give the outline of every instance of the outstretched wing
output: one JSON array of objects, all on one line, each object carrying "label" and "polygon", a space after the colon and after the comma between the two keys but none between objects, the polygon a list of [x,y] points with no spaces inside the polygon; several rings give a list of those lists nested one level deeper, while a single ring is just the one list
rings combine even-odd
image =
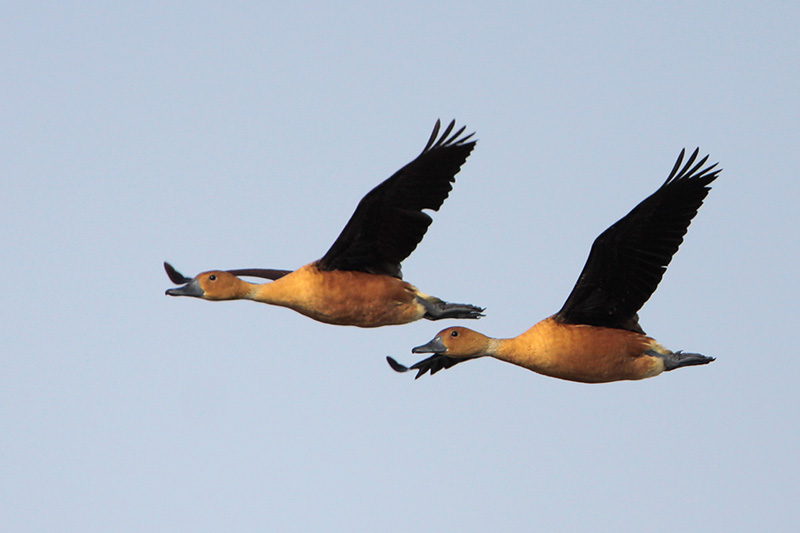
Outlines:
[{"label": "outstretched wing", "polygon": [[192,278],[189,278],[183,275],[175,269],[172,265],[165,261],[163,265],[168,276],[173,283],[178,284],[183,284],[192,281]]},{"label": "outstretched wing", "polygon": [[226,271],[236,276],[256,277],[273,280],[276,280],[292,272],[291,270],[271,269],[237,269],[233,270]]},{"label": "outstretched wing", "polygon": [[455,125],[453,120],[437,140],[440,124],[437,120],[431,137],[420,155],[372,190],[362,199],[345,227],[333,245],[317,263],[319,270],[350,270],[401,277],[400,263],[411,254],[423,237],[432,220],[422,209],[438,210],[451,191],[454,178],[474,147],[476,140],[469,141],[473,134],[462,136],[464,126],[451,135]]},{"label": "outstretched wing", "polygon": [[641,332],[635,315],[656,289],[670,261],[682,242],[690,223],[710,190],[709,184],[716,179],[721,169],[714,170],[716,164],[703,168],[708,155],[695,164],[699,150],[696,149],[679,171],[685,152],[682,150],[668,178],[658,190],[635,207],[632,211],[601,234],[594,242],[582,273],[563,307],[553,318],[565,324],[584,324],[630,330]]},{"label": "outstretched wing", "polygon": [[[291,272],[287,270],[271,269],[237,269],[226,271],[237,276],[243,276],[258,277],[273,280],[280,278]],[[171,281],[176,284],[185,284],[193,280],[179,273],[169,262],[164,262],[164,267]]]},{"label": "outstretched wing", "polygon": [[432,376],[443,369],[448,369],[461,362],[469,360],[468,358],[455,358],[447,356],[443,354],[436,354],[418,362],[410,367],[403,365],[390,356],[386,357],[388,363],[392,369],[399,373],[407,372],[411,370],[418,370],[415,380],[429,371]]}]

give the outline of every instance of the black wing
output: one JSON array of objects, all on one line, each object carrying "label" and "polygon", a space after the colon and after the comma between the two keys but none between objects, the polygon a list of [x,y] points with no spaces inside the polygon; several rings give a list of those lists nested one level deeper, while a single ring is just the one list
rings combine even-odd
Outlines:
[{"label": "black wing", "polygon": [[274,280],[278,279],[292,272],[291,270],[269,269],[236,269],[234,270],[228,270],[227,272],[236,276],[243,276],[256,277]]},{"label": "black wing", "polygon": [[401,364],[391,357],[387,356],[387,361],[392,369],[399,373],[407,372],[410,370],[418,370],[415,380],[429,371],[433,375],[443,369],[448,369],[461,362],[469,360],[468,358],[455,358],[440,354],[434,354],[434,355],[416,363],[410,367]]},{"label": "black wing", "polygon": [[172,265],[165,261],[163,265],[168,276],[173,283],[178,284],[183,284],[192,281],[192,278],[188,278],[177,271]]},{"label": "black wing", "polygon": [[468,141],[474,134],[461,137],[464,127],[451,134],[456,122],[452,121],[437,140],[440,124],[437,120],[431,137],[420,155],[372,190],[361,200],[349,221],[333,245],[317,263],[319,270],[342,270],[359,271],[401,277],[400,263],[411,254],[423,237],[432,220],[422,209],[438,210],[451,191],[454,178],[472,150],[476,141]]},{"label": "black wing", "polygon": [[[292,271],[287,270],[268,269],[236,269],[226,271],[237,276],[245,276],[258,277],[273,280],[281,278]],[[192,281],[192,278],[188,278],[177,271],[171,264],[164,262],[164,267],[171,281],[176,284],[183,284]]]},{"label": "black wing", "polygon": [[694,164],[698,154],[697,149],[678,172],[685,153],[683,149],[669,177],[658,190],[635,207],[632,211],[601,234],[594,242],[582,273],[563,307],[553,318],[565,324],[584,324],[630,330],[640,332],[636,314],[656,289],[667,267],[682,241],[690,223],[710,190],[709,184],[716,179],[721,169],[715,170],[716,164],[701,169],[709,156]]}]

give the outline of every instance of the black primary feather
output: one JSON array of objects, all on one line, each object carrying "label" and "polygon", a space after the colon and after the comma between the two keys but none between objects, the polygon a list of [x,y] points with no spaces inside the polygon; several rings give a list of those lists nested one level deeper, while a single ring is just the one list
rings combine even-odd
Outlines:
[{"label": "black primary feather", "polygon": [[448,196],[456,175],[474,147],[476,141],[470,139],[475,133],[463,136],[464,126],[451,134],[455,126],[455,121],[451,122],[439,137],[440,121],[437,121],[431,136],[421,154],[371,191],[361,200],[352,216],[332,246],[316,264],[320,270],[343,270],[367,272],[402,278],[400,263],[412,253],[423,237],[433,219],[422,210],[427,209],[437,211]]},{"label": "black primary feather", "polygon": [[292,272],[291,270],[269,269],[236,269],[234,270],[228,270],[227,272],[236,276],[242,276],[255,277],[273,280],[276,280]]},{"label": "black primary feather", "polygon": [[[236,269],[234,270],[227,270],[228,273],[238,276],[243,276],[256,277],[274,280],[278,279],[292,272],[288,270],[270,269]],[[184,284],[193,280],[179,273],[169,262],[164,262],[164,267],[171,281],[176,284]]]},{"label": "black primary feather", "polygon": [[715,170],[716,164],[703,168],[708,156],[695,163],[699,150],[697,148],[678,172],[686,150],[682,150],[670,174],[662,186],[625,216],[606,230],[594,241],[588,259],[576,284],[561,310],[553,318],[567,324],[584,324],[642,332],[636,314],[656,289],[670,261],[682,242],[689,225],[710,190],[709,184],[716,179],[721,169]]},{"label": "black primary feather", "polygon": [[173,283],[178,284],[184,284],[189,282],[193,279],[184,276],[177,271],[172,265],[167,262],[162,263],[169,278]]},{"label": "black primary feather", "polygon": [[415,379],[419,378],[427,372],[433,375],[443,369],[448,369],[455,365],[469,359],[463,358],[455,358],[440,354],[434,354],[432,356],[420,361],[409,367],[401,364],[391,357],[387,356],[387,361],[392,369],[399,373],[403,373],[412,370],[418,370]]}]

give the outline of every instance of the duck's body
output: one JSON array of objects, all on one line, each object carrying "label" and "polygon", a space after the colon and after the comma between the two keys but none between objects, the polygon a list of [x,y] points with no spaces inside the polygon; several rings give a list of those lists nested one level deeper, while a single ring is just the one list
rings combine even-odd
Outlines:
[{"label": "duck's body", "polygon": [[311,263],[272,283],[256,285],[252,295],[252,300],[290,308],[306,316],[324,323],[365,327],[405,324],[422,318],[426,311],[418,299],[419,292],[412,285],[397,278],[355,271],[320,271],[315,262]]},{"label": "duck's body", "polygon": [[[526,368],[547,376],[578,382],[595,383],[623,380],[637,380],[655,376],[666,369],[664,357],[671,354],[652,338],[636,332],[595,326],[563,324],[551,317],[539,322],[517,337],[505,339],[494,339],[464,328],[449,328],[440,333],[441,342],[435,341],[414,349],[414,353],[424,353],[437,350],[452,343],[448,338],[452,338],[454,331],[462,346],[472,344],[473,348],[468,351],[469,355],[458,359],[450,357],[449,364],[443,360],[425,367],[433,372],[469,358],[488,356]],[[423,370],[421,365],[415,369]]]},{"label": "duck's body", "polygon": [[655,376],[664,370],[663,360],[646,352],[656,350],[664,351],[652,338],[634,332],[593,326],[561,324],[551,317],[538,323],[517,337],[497,341],[492,355],[498,359],[530,369],[547,376],[574,381],[591,383],[621,380],[634,380]]},{"label": "duck's body", "polygon": [[[523,367],[547,376],[578,382],[593,383],[645,379],[679,367],[710,363],[713,358],[698,354],[670,351],[645,334],[638,322],[637,312],[655,290],[668,264],[681,243],[689,225],[710,189],[708,185],[717,177],[719,170],[712,171],[715,165],[701,170],[707,156],[692,167],[698,154],[696,150],[679,173],[683,151],[667,180],[659,189],[596,239],[584,269],[566,302],[558,313],[539,322],[518,336],[506,339],[494,339],[464,327],[454,327],[443,330],[427,344],[414,348],[413,353],[431,353],[435,354],[409,368],[418,370],[417,378],[429,371],[433,374],[466,360],[488,356]],[[410,370],[389,357],[390,366],[400,372]]]},{"label": "duck's body", "polygon": [[[460,304],[446,304],[435,298],[422,293],[412,285],[397,278],[355,271],[321,271],[315,261],[265,284],[249,283],[226,271],[212,271],[201,274],[182,287],[179,295],[200,297],[212,301],[235,300],[249,300],[289,308],[318,321],[338,325],[352,325],[362,327],[405,324],[423,318],[435,319],[444,317],[436,316],[436,307],[446,305],[449,311],[456,310]],[[475,312],[470,305],[459,310],[464,313]]]},{"label": "duck's body", "polygon": [[[404,324],[423,318],[434,320],[445,318],[479,318],[484,309],[468,304],[452,304],[422,293],[402,279],[400,264],[420,242],[432,220],[423,209],[438,210],[448,195],[455,176],[474,147],[475,141],[467,142],[472,135],[461,137],[463,127],[452,135],[453,121],[437,141],[440,124],[438,120],[427,145],[419,156],[365,196],[335,242],[323,257],[294,271],[257,269],[206,271],[191,279],[180,274],[166,262],[164,266],[171,280],[185,286],[167,290],[169,296],[189,296],[215,301],[245,299],[289,308],[313,319],[330,324],[369,327]],[[274,281],[258,284],[243,281],[239,276],[261,277]]]}]

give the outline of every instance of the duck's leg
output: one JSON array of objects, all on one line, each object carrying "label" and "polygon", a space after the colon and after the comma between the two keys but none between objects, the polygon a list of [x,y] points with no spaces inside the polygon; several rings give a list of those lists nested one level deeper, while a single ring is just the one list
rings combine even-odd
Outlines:
[{"label": "duck's leg", "polygon": [[418,295],[416,300],[426,309],[423,318],[430,320],[451,319],[451,318],[460,319],[476,319],[481,317],[485,308],[478,307],[470,304],[459,304],[446,302],[434,297]]},{"label": "duck's leg", "polygon": [[674,352],[670,352],[663,354],[653,350],[647,350],[646,354],[662,358],[665,366],[664,370],[667,371],[686,366],[700,365],[707,364],[715,360],[715,358],[696,353],[688,353],[680,351]]}]

